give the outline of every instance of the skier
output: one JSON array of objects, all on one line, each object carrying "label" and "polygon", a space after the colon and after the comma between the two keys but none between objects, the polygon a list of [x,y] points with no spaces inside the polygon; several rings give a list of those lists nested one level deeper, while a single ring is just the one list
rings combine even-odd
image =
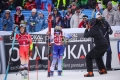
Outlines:
[{"label": "skier", "polygon": [[16,35],[16,39],[18,40],[19,46],[19,54],[21,63],[20,68],[21,75],[24,80],[24,78],[27,79],[28,77],[27,78],[28,73],[28,68],[29,58],[32,54],[33,45],[31,36],[29,36],[31,35],[26,32],[26,24],[20,24],[20,33]]},{"label": "skier", "polygon": [[[65,43],[69,40],[68,39],[72,38],[72,36],[68,34],[63,33],[65,34],[63,36],[62,28],[60,26],[56,26],[54,29],[54,35],[51,36],[51,41],[54,41],[53,48],[53,59],[50,69],[50,76],[53,76],[54,72],[55,65],[58,59],[58,76],[61,76],[62,70],[62,58],[64,51],[64,44],[67,44]],[[50,32],[46,33],[49,34],[49,33]]]}]

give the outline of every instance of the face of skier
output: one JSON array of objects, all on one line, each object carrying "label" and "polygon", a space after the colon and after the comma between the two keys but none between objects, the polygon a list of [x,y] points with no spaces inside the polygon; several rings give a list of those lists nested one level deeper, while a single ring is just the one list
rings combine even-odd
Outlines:
[{"label": "face of skier", "polygon": [[20,33],[24,33],[25,31],[25,27],[21,27],[20,29]]}]

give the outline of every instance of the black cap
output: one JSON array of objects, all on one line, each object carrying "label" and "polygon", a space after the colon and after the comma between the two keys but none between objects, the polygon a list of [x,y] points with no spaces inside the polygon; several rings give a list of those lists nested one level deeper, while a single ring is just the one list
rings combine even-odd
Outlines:
[{"label": "black cap", "polygon": [[87,15],[83,15],[83,18],[88,18],[88,16]]},{"label": "black cap", "polygon": [[92,26],[94,26],[96,23],[96,18],[91,18],[93,19],[88,20],[88,23]]},{"label": "black cap", "polygon": [[56,7],[52,10],[54,11],[58,11],[58,9]]}]

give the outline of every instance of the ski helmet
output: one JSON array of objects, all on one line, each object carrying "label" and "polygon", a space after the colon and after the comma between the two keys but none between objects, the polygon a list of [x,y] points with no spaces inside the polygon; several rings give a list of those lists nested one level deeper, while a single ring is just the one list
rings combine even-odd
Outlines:
[{"label": "ski helmet", "polygon": [[62,28],[60,26],[56,26],[54,29],[54,32],[62,32]]},{"label": "ski helmet", "polygon": [[26,32],[26,24],[20,24],[20,30],[23,26],[25,28],[24,32]]}]

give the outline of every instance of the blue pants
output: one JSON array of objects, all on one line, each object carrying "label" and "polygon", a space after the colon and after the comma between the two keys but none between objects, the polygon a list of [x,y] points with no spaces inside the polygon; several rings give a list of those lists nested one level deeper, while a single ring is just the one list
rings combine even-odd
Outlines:
[{"label": "blue pants", "polygon": [[64,50],[64,45],[59,45],[59,46],[54,44],[53,47],[53,58],[57,58],[61,56],[63,56]]},{"label": "blue pants", "polygon": [[64,51],[64,45],[60,45],[60,46],[54,44],[53,47],[53,59],[50,69],[52,71],[54,71],[55,66],[57,61],[58,61],[58,71],[62,71],[62,58]]}]

